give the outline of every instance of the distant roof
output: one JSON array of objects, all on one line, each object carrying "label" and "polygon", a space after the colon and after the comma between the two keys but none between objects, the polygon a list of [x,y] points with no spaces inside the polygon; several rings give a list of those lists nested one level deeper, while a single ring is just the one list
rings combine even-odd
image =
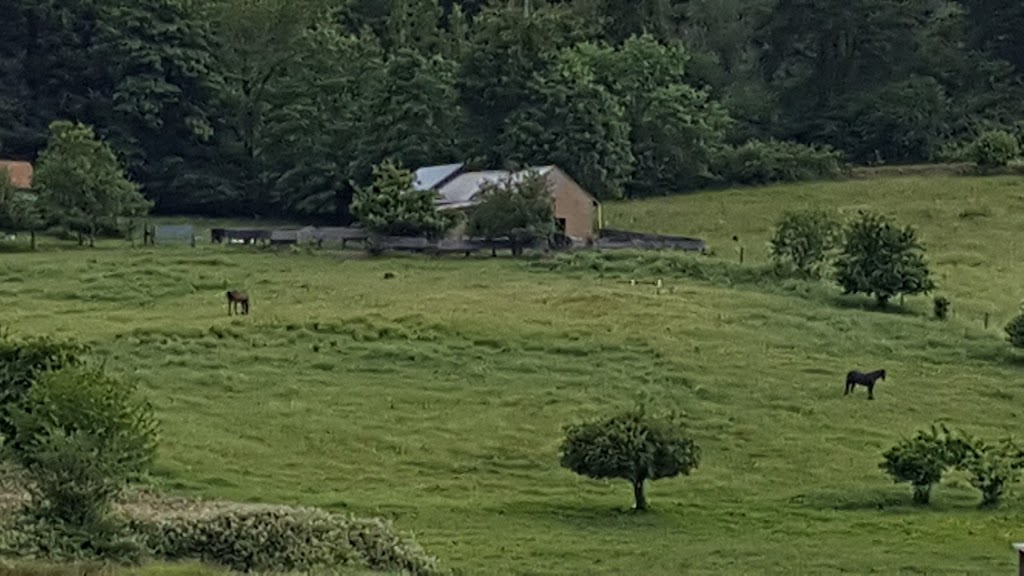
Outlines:
[{"label": "distant roof", "polygon": [[440,197],[436,203],[440,208],[459,208],[474,205],[479,199],[475,197],[486,184],[502,184],[510,179],[514,183],[520,181],[533,171],[542,175],[547,174],[554,166],[539,166],[516,172],[500,170],[469,172],[458,175],[440,187],[438,191]]},{"label": "distant roof", "polygon": [[416,170],[414,176],[414,188],[418,190],[430,190],[442,183],[464,167],[463,163],[422,167]]},{"label": "distant roof", "polygon": [[30,162],[6,160],[0,160],[0,171],[7,170],[10,181],[15,187],[25,189],[31,188],[33,176],[33,168]]}]

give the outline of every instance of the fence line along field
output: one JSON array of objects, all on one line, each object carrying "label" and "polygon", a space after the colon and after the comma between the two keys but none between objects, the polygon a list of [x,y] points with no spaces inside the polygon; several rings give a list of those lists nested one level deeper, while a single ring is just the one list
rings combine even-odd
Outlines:
[{"label": "fence line along field", "polygon": [[[102,242],[97,248],[4,255],[0,279],[0,318],[12,333],[61,335],[89,342],[107,359],[108,368],[139,381],[162,423],[156,483],[174,493],[240,501],[322,506],[333,511],[388,517],[447,565],[470,574],[673,574],[1006,573],[1024,505],[1012,492],[997,509],[978,509],[976,493],[962,476],[951,476],[935,489],[929,508],[913,506],[907,486],[894,484],[878,467],[885,450],[936,419],[992,439],[1019,431],[1022,363],[999,331],[1019,306],[1024,189],[1018,178],[983,179],[892,179],[715,193],[609,206],[610,225],[706,237],[716,254],[701,262],[733,259],[734,234],[755,263],[781,210],[826,202],[849,213],[863,207],[883,211],[920,228],[940,291],[952,300],[953,319],[942,323],[929,317],[930,298],[912,297],[901,315],[851,306],[824,284],[811,294],[732,287],[670,275],[616,274],[501,258],[364,257],[358,253],[221,246],[126,248]],[[704,457],[692,475],[649,483],[650,513],[632,515],[628,482],[587,480],[558,466],[563,426],[631,406],[640,392],[654,409],[681,411]],[[863,387],[844,397],[846,372],[887,370],[869,402]],[[242,290],[252,298],[249,316],[228,316],[225,291]],[[994,320],[987,332],[974,318],[987,310]]]}]

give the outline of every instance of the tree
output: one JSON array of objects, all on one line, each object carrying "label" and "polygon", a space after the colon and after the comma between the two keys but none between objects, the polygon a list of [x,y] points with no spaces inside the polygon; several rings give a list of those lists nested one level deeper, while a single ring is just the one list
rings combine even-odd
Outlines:
[{"label": "tree", "polygon": [[48,213],[58,218],[61,223],[73,229],[87,231],[90,245],[94,245],[96,233],[102,225],[117,226],[119,218],[136,216],[147,212],[151,204],[141,196],[136,185],[127,179],[114,153],[107,144],[97,139],[91,127],[64,121],[56,121],[51,124],[51,135],[46,148],[40,155],[34,183],[39,193],[39,200]]},{"label": "tree", "polygon": [[892,477],[895,483],[907,482],[912,485],[914,503],[924,505],[929,504],[932,487],[939,482],[947,469],[958,456],[954,447],[951,443],[951,433],[943,426],[937,427],[933,425],[930,430],[918,432],[913,438],[904,440],[884,453],[884,461],[878,466]]},{"label": "tree", "polygon": [[85,368],[65,368],[59,371],[46,373],[31,388],[21,402],[9,410],[14,429],[13,444],[17,449],[9,451],[9,456],[27,472],[35,510],[42,518],[83,528],[100,525],[114,500],[130,480],[135,479],[150,465],[155,455],[157,426],[151,406],[135,398],[135,387],[105,375],[100,370]]},{"label": "tree", "polygon": [[931,291],[935,286],[923,256],[924,248],[918,241],[915,229],[909,226],[900,229],[887,217],[873,213],[861,213],[860,217],[849,224],[845,232],[844,246],[835,266],[836,279],[846,294],[864,293],[873,296],[881,307],[885,307],[890,299],[899,295],[914,295]]},{"label": "tree", "polygon": [[384,83],[384,53],[373,37],[343,35],[331,25],[317,25],[304,32],[298,41],[296,60],[303,64],[289,68],[267,92],[273,109],[266,115],[264,156],[269,159],[266,178],[272,185],[282,212],[301,215],[334,216],[339,223],[350,223],[352,219],[349,209],[357,186],[369,185],[372,181],[372,166],[381,159],[376,148],[369,140],[374,137],[371,111]]},{"label": "tree", "polygon": [[474,208],[469,220],[468,230],[471,235],[489,238],[510,237],[515,243],[514,252],[518,253],[522,245],[540,239],[549,240],[555,232],[554,215],[554,201],[549,183],[545,175],[535,172],[529,172],[517,180],[511,177],[506,182],[486,184],[480,192],[484,200]]},{"label": "tree", "polygon": [[693,190],[712,182],[711,163],[716,153],[723,145],[731,121],[726,110],[707,93],[686,83],[684,70],[691,57],[681,46],[663,44],[650,35],[629,38],[618,50],[591,44],[579,45],[575,50],[593,72],[595,81],[616,97],[623,107],[623,114],[629,125],[629,137],[632,154],[636,161],[635,173],[626,185],[625,192],[628,197],[662,195]]},{"label": "tree", "polygon": [[571,51],[564,51],[554,65],[536,78],[532,84],[534,105],[526,105],[509,117],[504,126],[499,149],[506,162],[519,165],[541,165],[556,164],[563,168],[587,190],[600,199],[622,198],[626,184],[633,173],[635,160],[630,148],[629,129],[621,102],[595,81],[592,70],[579,55]]},{"label": "tree", "polygon": [[819,210],[805,210],[785,213],[777,225],[775,233],[770,242],[771,257],[778,265],[791,266],[798,272],[808,277],[819,277],[823,267],[835,246],[839,237],[839,224],[829,213]]},{"label": "tree", "polygon": [[588,423],[566,426],[566,436],[561,446],[561,466],[594,479],[616,478],[628,480],[633,485],[635,509],[639,511],[648,509],[644,488],[645,482],[688,474],[700,464],[701,450],[691,439],[686,437],[680,424],[673,419],[650,416],[641,405],[622,414]]},{"label": "tree", "polygon": [[374,181],[373,185],[358,190],[352,203],[351,212],[365,229],[376,234],[396,236],[424,236],[436,238],[451,228],[454,222],[451,216],[437,211],[435,205],[436,193],[430,190],[416,190],[413,185],[414,179],[412,173],[389,160],[373,167]]},{"label": "tree", "polygon": [[381,83],[371,96],[368,114],[368,126],[360,141],[360,149],[375,159],[391,158],[406,166],[423,166],[458,160],[462,156],[459,140],[462,135],[462,115],[455,86],[456,64],[440,56],[427,57],[412,49],[400,48],[387,57]]}]

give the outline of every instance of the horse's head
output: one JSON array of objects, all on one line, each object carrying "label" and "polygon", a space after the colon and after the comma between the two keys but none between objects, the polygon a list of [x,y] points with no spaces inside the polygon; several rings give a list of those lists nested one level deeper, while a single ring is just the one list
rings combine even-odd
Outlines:
[{"label": "horse's head", "polygon": [[886,372],[883,368],[879,371],[880,377],[883,381],[886,380]]}]

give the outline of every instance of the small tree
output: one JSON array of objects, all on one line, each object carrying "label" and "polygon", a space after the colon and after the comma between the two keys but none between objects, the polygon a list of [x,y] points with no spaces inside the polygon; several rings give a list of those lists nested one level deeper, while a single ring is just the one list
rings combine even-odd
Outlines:
[{"label": "small tree", "polygon": [[514,251],[518,254],[522,246],[537,240],[549,241],[555,231],[554,216],[554,201],[548,179],[536,172],[530,172],[517,182],[511,177],[503,183],[490,183],[484,186],[480,193],[484,199],[473,211],[468,224],[468,230],[471,235],[489,238],[509,237],[514,243]]},{"label": "small tree", "polygon": [[840,225],[829,213],[819,210],[806,210],[798,212],[786,212],[777,224],[775,233],[770,242],[771,256],[777,265],[791,266],[798,272],[809,277],[820,277],[821,268],[826,264],[830,254],[836,246],[839,237]]},{"label": "small tree", "polygon": [[1024,348],[1024,311],[1018,315],[1005,326],[1004,329],[1012,346],[1019,348]]},{"label": "small tree", "polygon": [[1020,147],[1017,138],[1008,132],[1001,130],[992,130],[981,134],[973,143],[970,150],[971,157],[980,168],[993,168],[1004,167],[1020,155]]},{"label": "small tree", "polygon": [[46,212],[52,215],[68,228],[86,232],[91,246],[95,244],[96,234],[104,225],[117,228],[121,218],[136,217],[148,211],[152,204],[141,195],[137,186],[127,178],[112,149],[97,138],[90,127],[65,121],[56,121],[50,124],[50,136],[46,148],[41,152],[33,183],[39,194],[40,201]]},{"label": "small tree", "polygon": [[373,167],[374,182],[372,186],[357,190],[349,209],[364,228],[376,234],[399,236],[426,236],[432,238],[441,236],[454,225],[454,218],[438,211],[435,206],[436,193],[429,190],[416,190],[413,185],[414,179],[412,173],[389,160]]},{"label": "small tree", "polygon": [[688,474],[699,465],[701,451],[694,441],[686,437],[680,425],[672,419],[648,416],[644,407],[640,406],[622,414],[585,424],[571,425],[565,428],[566,436],[561,446],[561,466],[594,479],[618,478],[628,480],[633,485],[635,509],[641,511],[648,509],[644,488],[645,482]]},{"label": "small tree", "polygon": [[17,405],[9,410],[14,432],[12,447],[6,454],[24,469],[29,477],[33,509],[43,519],[82,528],[101,525],[113,501],[130,480],[141,474],[153,460],[156,444],[156,425],[151,406],[136,399],[134,386],[107,376],[97,369],[67,368],[42,376]]},{"label": "small tree", "polygon": [[11,182],[6,169],[0,169],[0,228],[9,231],[27,231],[31,233],[31,248],[35,250],[35,231],[42,225],[42,218],[35,198],[28,194],[17,189]]},{"label": "small tree", "polygon": [[993,444],[978,440],[970,442],[971,449],[965,452],[957,464],[958,468],[969,473],[971,484],[982,493],[981,507],[996,506],[1012,484],[1021,478],[1021,469],[1024,465],[1020,449],[1010,439],[1005,439],[999,443]]},{"label": "small tree", "polygon": [[836,279],[846,294],[863,293],[874,296],[880,307],[886,306],[890,299],[899,295],[911,295],[930,292],[935,287],[923,255],[924,249],[917,239],[916,231],[910,225],[900,229],[884,216],[871,213],[862,213],[860,218],[850,223],[846,231],[842,252],[836,262]]},{"label": "small tree", "polygon": [[905,440],[883,453],[884,461],[878,466],[892,477],[895,483],[906,482],[912,484],[914,504],[928,505],[932,487],[941,481],[942,476],[950,465],[950,460],[954,458],[951,454],[950,434],[945,427],[932,426],[929,431],[921,431],[913,438]]}]

